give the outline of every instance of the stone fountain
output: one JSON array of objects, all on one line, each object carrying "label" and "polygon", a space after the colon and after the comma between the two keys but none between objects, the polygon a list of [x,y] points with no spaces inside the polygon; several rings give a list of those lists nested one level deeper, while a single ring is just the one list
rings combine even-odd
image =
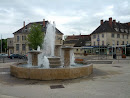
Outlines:
[{"label": "stone fountain", "polygon": [[[55,24],[54,22],[52,26],[52,24],[48,24],[47,27],[45,38],[44,39],[43,48],[41,51],[38,47],[38,50],[34,50],[29,52],[28,64],[21,64],[11,65],[10,70],[12,75],[19,78],[31,79],[46,80],[63,79],[71,79],[80,77],[87,76],[91,74],[93,70],[93,65],[91,64],[79,65],[74,63],[74,58],[73,49],[72,47],[68,47],[62,46],[61,50],[60,51],[60,56],[58,57],[57,58],[54,54],[55,47]],[[71,66],[72,65],[74,66]]]}]

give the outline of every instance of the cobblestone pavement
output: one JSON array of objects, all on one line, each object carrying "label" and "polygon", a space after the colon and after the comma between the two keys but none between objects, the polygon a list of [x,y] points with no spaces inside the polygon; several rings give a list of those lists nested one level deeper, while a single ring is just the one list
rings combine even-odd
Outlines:
[{"label": "cobblestone pavement", "polygon": [[[126,60],[123,60],[119,62],[118,61],[114,61],[113,64],[94,64],[94,68],[93,73],[92,75],[88,77],[84,77],[76,79],[68,80],[63,80],[45,81],[32,80],[20,79],[16,78],[10,75],[10,70],[9,68],[10,64],[13,64],[13,62],[11,63],[0,63],[0,98],[130,98],[130,61]],[[60,88],[52,89],[49,87],[53,85],[63,85],[64,87],[65,88]]]}]

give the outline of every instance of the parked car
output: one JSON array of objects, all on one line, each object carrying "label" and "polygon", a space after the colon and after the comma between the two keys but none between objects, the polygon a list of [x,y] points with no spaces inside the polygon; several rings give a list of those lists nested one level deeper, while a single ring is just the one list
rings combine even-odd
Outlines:
[{"label": "parked car", "polygon": [[17,58],[22,59],[24,57],[22,55],[18,54],[13,54],[9,56],[10,59]]},{"label": "parked car", "polygon": [[7,57],[8,55],[9,54],[2,53],[1,55],[0,53],[0,57]]},{"label": "parked car", "polygon": [[24,59],[28,59],[28,54],[26,54],[24,55],[23,56]]}]

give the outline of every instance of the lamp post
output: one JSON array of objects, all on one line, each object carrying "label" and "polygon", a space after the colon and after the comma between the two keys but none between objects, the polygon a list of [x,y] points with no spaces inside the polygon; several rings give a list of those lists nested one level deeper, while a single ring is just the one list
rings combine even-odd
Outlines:
[{"label": "lamp post", "polygon": [[108,49],[109,44],[107,44],[107,48],[106,55],[106,60],[107,58],[107,54],[109,47]]},{"label": "lamp post", "polygon": [[2,52],[2,34],[1,36],[1,54]]}]

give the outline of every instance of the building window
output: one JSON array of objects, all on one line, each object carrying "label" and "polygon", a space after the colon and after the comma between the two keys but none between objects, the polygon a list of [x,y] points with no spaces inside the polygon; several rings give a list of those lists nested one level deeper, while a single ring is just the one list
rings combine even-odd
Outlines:
[{"label": "building window", "polygon": [[13,53],[11,49],[10,52],[11,55]]},{"label": "building window", "polygon": [[25,45],[26,44],[22,44],[22,49],[24,52],[26,48]]},{"label": "building window", "polygon": [[122,45],[124,45],[124,41],[122,41]]},{"label": "building window", "polygon": [[119,41],[117,41],[117,45],[119,45]]},{"label": "building window", "polygon": [[111,37],[114,38],[114,34],[112,32]]},{"label": "building window", "polygon": [[96,35],[93,35],[93,39],[97,38],[96,37]]},{"label": "building window", "polygon": [[128,45],[128,40],[127,43]]},{"label": "building window", "polygon": [[94,47],[95,45],[95,40],[94,42]]},{"label": "building window", "polygon": [[99,39],[99,35],[98,33],[98,37]]},{"label": "building window", "polygon": [[128,40],[128,36],[127,34],[127,38]]},{"label": "building window", "polygon": [[32,49],[29,45],[29,48],[28,46],[29,50],[33,50]]},{"label": "building window", "polygon": [[102,46],[104,46],[104,41],[102,41]]},{"label": "building window", "polygon": [[98,40],[98,45],[99,47],[100,43]]},{"label": "building window", "polygon": [[117,38],[120,38],[120,34],[117,34]]},{"label": "building window", "polygon": [[26,36],[22,36],[22,40],[26,40]]},{"label": "building window", "polygon": [[102,34],[102,38],[104,38],[104,34]]},{"label": "building window", "polygon": [[19,36],[17,36],[17,42],[19,42]]},{"label": "building window", "polygon": [[78,49],[75,50],[78,51]]},{"label": "building window", "polygon": [[16,44],[16,51],[19,51],[19,44]]},{"label": "building window", "polygon": [[60,41],[60,44],[62,44],[62,38]]},{"label": "building window", "polygon": [[115,41],[113,39],[112,43],[114,47],[115,44]]},{"label": "building window", "polygon": [[123,40],[124,39],[124,35],[122,35]]}]

